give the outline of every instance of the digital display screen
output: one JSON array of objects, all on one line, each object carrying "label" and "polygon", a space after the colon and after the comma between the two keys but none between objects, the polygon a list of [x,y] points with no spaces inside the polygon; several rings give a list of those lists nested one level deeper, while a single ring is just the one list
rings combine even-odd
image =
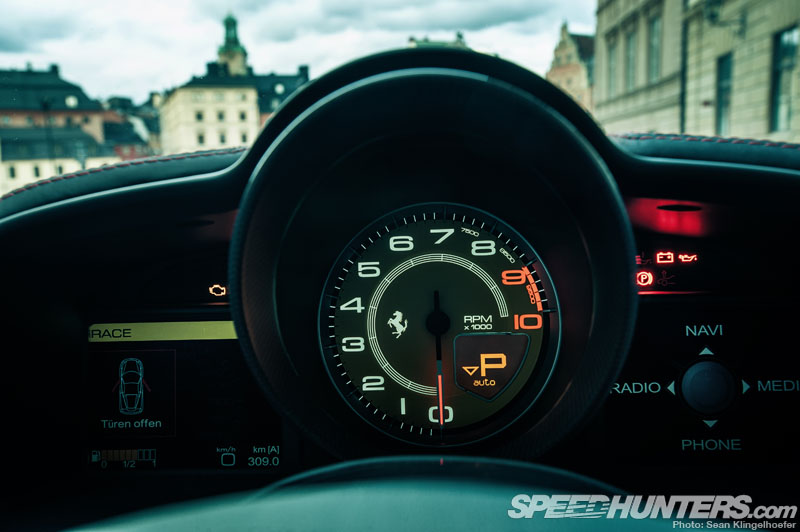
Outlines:
[{"label": "digital display screen", "polygon": [[253,469],[276,472],[280,470],[282,437],[281,420],[267,403],[246,366],[236,336],[233,324],[229,319],[167,321],[138,316],[151,319],[100,322],[89,325],[86,376],[84,395],[88,404],[86,466],[99,471],[114,470],[211,469],[228,470]]}]

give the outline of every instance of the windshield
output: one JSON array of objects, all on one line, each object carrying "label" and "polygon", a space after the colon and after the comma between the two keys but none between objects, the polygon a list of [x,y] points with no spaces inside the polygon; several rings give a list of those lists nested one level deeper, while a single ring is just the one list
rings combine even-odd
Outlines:
[{"label": "windshield", "polygon": [[62,2],[44,0],[37,2],[7,1],[0,19],[0,195],[38,180],[138,158],[215,149],[232,150],[251,145],[264,125],[286,99],[307,82],[348,61],[382,50],[407,47],[449,47],[496,55],[538,73],[569,94],[608,134],[681,134],[754,138],[784,142],[797,140],[799,135],[797,63],[799,4],[774,1],[665,0],[660,2],[611,0],[527,1],[384,0],[379,2],[331,1],[233,1],[222,4],[206,1],[114,3],[93,1]]}]

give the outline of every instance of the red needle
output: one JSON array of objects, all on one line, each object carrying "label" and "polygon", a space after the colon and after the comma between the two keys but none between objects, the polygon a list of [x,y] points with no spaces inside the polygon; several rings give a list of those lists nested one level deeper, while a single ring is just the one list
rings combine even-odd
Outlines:
[{"label": "red needle", "polygon": [[443,392],[442,375],[440,372],[438,375],[438,399],[439,421],[440,425],[444,425],[443,400]]}]

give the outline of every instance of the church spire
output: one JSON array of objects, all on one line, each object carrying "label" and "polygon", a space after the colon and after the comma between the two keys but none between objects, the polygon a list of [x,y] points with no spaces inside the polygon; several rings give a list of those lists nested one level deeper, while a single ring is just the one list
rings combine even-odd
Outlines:
[{"label": "church spire", "polygon": [[241,48],[241,44],[239,42],[237,31],[237,20],[230,12],[224,20],[225,32],[225,39],[223,47],[228,49]]},{"label": "church spire", "polygon": [[248,71],[246,60],[247,53],[245,49],[241,44],[238,37],[237,24],[236,18],[230,13],[224,18],[225,36],[224,44],[218,48],[218,62],[227,65],[228,73],[233,76],[247,75]]}]

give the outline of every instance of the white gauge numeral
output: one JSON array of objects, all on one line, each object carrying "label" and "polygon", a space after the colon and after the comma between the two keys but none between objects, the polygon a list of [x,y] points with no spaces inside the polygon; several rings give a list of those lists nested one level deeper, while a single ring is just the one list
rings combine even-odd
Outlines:
[{"label": "white gauge numeral", "polygon": [[384,378],[381,376],[366,376],[362,378],[362,392],[375,391],[384,391]]},{"label": "white gauge numeral", "polygon": [[356,311],[357,313],[361,313],[365,307],[362,304],[362,300],[359,296],[346,302],[339,307],[340,310],[351,311]]},{"label": "white gauge numeral", "polygon": [[[439,416],[438,412],[439,408],[438,406],[433,406],[429,408],[429,421],[433,423],[439,423]],[[450,406],[444,406],[444,423],[452,422],[453,418],[453,408]]]},{"label": "white gauge numeral", "polygon": [[413,237],[405,235],[399,236],[394,236],[389,239],[389,247],[391,251],[409,251],[414,249]]},{"label": "white gauge numeral", "polygon": [[443,234],[443,236],[436,240],[434,244],[440,244],[443,242],[455,232],[455,228],[445,228],[441,229],[431,229],[430,232],[432,234]]},{"label": "white gauge numeral", "polygon": [[360,352],[364,351],[365,347],[365,341],[363,337],[343,337],[342,340],[342,346],[341,348],[343,352]]},{"label": "white gauge numeral", "polygon": [[472,255],[477,256],[483,256],[494,255],[496,252],[496,246],[494,241],[490,240],[483,240],[479,241],[473,241],[471,247],[471,251]]},{"label": "white gauge numeral", "polygon": [[377,262],[357,262],[358,276],[364,278],[378,277],[381,272],[379,265],[381,263]]}]

